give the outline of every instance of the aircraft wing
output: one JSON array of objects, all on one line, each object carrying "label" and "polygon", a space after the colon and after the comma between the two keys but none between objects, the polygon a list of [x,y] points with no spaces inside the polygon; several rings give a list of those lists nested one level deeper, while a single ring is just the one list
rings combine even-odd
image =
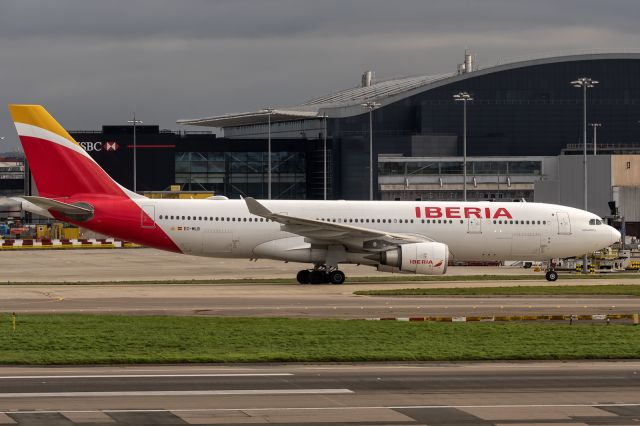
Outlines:
[{"label": "aircraft wing", "polygon": [[382,231],[339,223],[328,222],[282,214],[274,213],[252,197],[248,197],[244,199],[251,214],[269,219],[282,224],[282,231],[293,233],[307,238],[309,242],[321,244],[342,244],[354,249],[359,249],[372,252],[385,250],[392,246],[413,243],[433,241],[423,235],[389,233]]}]

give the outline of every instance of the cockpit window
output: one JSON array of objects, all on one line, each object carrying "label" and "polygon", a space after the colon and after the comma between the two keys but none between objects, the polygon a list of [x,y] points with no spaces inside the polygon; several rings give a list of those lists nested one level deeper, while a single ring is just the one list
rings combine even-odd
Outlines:
[{"label": "cockpit window", "polygon": [[589,221],[589,225],[601,225],[604,223],[599,219],[590,219]]}]

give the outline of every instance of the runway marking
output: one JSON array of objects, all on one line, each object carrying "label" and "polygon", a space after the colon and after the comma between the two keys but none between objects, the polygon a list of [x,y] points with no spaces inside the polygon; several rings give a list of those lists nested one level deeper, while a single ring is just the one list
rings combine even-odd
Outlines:
[{"label": "runway marking", "polygon": [[25,414],[46,413],[56,413],[60,412],[69,413],[83,413],[102,412],[106,413],[137,412],[165,412],[169,411],[178,413],[201,412],[253,411],[271,411],[275,410],[288,411],[302,410],[306,411],[341,410],[384,409],[434,409],[451,408],[455,409],[468,408],[575,408],[600,407],[639,407],[640,403],[595,403],[591,404],[525,404],[503,405],[419,405],[397,406],[346,406],[324,407],[296,407],[246,408],[238,407],[240,408],[184,409],[114,409],[92,410],[13,410],[4,411],[0,410],[0,414],[25,413]]},{"label": "runway marking", "polygon": [[293,376],[293,373],[211,373],[207,374],[122,374],[88,375],[52,375],[34,376],[30,375],[18,376],[0,376],[0,380],[21,379],[61,379],[96,378],[168,378],[191,377],[260,377],[283,376]]},{"label": "runway marking", "polygon": [[56,397],[110,397],[133,396],[209,396],[232,395],[279,395],[302,394],[350,394],[355,393],[348,389],[249,389],[247,390],[214,390],[180,391],[124,391],[120,392],[116,391],[98,392],[52,392],[30,393],[0,393],[0,399],[5,398],[33,398]]}]

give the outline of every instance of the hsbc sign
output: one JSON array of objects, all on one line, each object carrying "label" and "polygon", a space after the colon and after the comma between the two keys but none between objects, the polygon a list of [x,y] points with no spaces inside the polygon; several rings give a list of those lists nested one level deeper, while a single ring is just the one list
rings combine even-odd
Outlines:
[{"label": "hsbc sign", "polygon": [[113,151],[117,151],[119,148],[119,144],[114,141],[101,142],[101,141],[83,141],[78,144],[87,152]]}]

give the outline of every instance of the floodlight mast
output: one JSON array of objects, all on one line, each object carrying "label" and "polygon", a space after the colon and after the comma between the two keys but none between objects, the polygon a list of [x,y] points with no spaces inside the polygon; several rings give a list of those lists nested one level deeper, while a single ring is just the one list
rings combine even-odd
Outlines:
[{"label": "floodlight mast", "polygon": [[324,126],[323,133],[323,186],[324,200],[327,201],[327,119],[328,117],[326,113],[323,113],[323,122]]},{"label": "floodlight mast", "polygon": [[136,124],[143,124],[143,121],[137,120],[134,111],[132,120],[126,121],[133,124],[133,191],[137,193],[137,153],[136,132]]},{"label": "floodlight mast", "polygon": [[466,105],[468,101],[473,101],[473,97],[466,91],[462,91],[458,93],[453,95],[454,101],[463,102],[463,201],[467,202],[467,122]]},{"label": "floodlight mast", "polygon": [[373,135],[372,126],[372,111],[376,108],[382,104],[372,101],[370,101],[365,103],[361,104],[361,106],[369,109],[369,152],[370,156],[369,161],[369,190],[370,195],[369,199],[373,201],[373,146],[372,133]]},{"label": "floodlight mast", "polygon": [[[583,168],[584,210],[588,212],[588,206],[587,199],[588,195],[587,182],[587,89],[595,87],[599,82],[588,77],[581,77],[569,83],[574,87],[583,89]],[[583,274],[588,274],[588,263],[587,256],[586,253],[583,257]]]},{"label": "floodlight mast", "polygon": [[271,117],[275,110],[276,109],[268,107],[263,110],[268,116],[268,199],[270,200],[272,197],[272,176],[271,156],[272,158],[271,151]]},{"label": "floodlight mast", "polygon": [[602,123],[589,123],[589,127],[590,125],[593,129],[593,155],[596,156],[597,154],[597,145],[596,147],[597,141],[597,128],[602,126]]}]

